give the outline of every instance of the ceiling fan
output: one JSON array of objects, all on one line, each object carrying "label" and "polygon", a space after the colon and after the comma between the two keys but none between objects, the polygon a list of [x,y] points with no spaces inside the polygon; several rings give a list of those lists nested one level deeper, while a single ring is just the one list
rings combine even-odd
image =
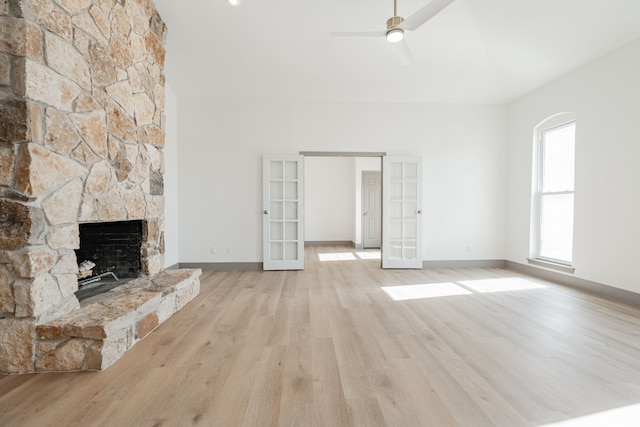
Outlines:
[{"label": "ceiling fan", "polygon": [[386,30],[382,31],[364,32],[332,32],[330,36],[362,36],[366,37],[373,36],[385,36],[387,40],[403,65],[409,65],[412,61],[412,56],[404,38],[404,30],[414,31],[436,15],[455,0],[432,0],[427,4],[406,19],[398,16],[397,9],[397,0],[394,0],[394,13],[393,17],[389,18],[386,23]]}]

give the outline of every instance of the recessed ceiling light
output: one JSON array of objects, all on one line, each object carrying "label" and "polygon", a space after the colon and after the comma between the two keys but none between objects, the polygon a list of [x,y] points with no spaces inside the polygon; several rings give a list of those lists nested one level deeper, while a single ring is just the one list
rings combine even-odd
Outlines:
[{"label": "recessed ceiling light", "polygon": [[240,4],[240,0],[228,0],[229,4],[233,6],[238,6]]}]

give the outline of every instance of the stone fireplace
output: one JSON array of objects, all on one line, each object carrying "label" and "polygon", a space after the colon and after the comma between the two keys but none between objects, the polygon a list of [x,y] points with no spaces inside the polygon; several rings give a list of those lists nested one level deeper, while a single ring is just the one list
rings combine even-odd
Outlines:
[{"label": "stone fireplace", "polygon": [[[164,187],[163,183],[165,26],[151,0],[0,0],[0,373],[20,373],[105,368],[159,324],[199,293],[199,270],[164,271]],[[141,277],[80,305],[76,295],[78,288],[78,261],[75,250],[80,250],[80,229],[91,223],[137,221],[141,231],[139,267]]]}]

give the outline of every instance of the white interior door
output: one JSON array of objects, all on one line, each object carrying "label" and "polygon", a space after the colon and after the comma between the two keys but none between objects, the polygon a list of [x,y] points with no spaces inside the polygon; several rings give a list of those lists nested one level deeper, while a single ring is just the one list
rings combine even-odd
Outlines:
[{"label": "white interior door", "polygon": [[362,173],[362,230],[363,234],[362,243],[364,249],[371,248],[381,248],[381,216],[382,212],[381,187],[381,175],[380,171],[366,171]]},{"label": "white interior door", "polygon": [[263,270],[295,270],[304,269],[304,259],[303,184],[303,157],[298,155],[264,155],[263,160]]},{"label": "white interior door", "polygon": [[422,213],[421,209],[422,181],[421,158],[415,157],[383,156],[383,233],[382,268],[422,268]]}]

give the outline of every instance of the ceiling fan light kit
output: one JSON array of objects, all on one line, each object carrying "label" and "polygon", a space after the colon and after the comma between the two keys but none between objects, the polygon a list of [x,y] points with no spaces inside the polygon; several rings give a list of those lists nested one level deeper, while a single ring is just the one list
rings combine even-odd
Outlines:
[{"label": "ceiling fan light kit", "polygon": [[332,36],[385,36],[400,60],[404,65],[408,65],[412,60],[411,54],[404,40],[404,30],[413,31],[420,27],[439,13],[455,0],[430,0],[427,4],[407,18],[406,20],[399,16],[397,12],[397,0],[394,0],[394,14],[386,23],[386,30],[378,32],[345,32],[331,33]]},{"label": "ceiling fan light kit", "polygon": [[386,37],[387,41],[391,43],[395,43],[401,41],[404,37],[404,30],[397,27],[405,20],[401,17],[395,16],[387,20],[386,24],[387,28]]}]

